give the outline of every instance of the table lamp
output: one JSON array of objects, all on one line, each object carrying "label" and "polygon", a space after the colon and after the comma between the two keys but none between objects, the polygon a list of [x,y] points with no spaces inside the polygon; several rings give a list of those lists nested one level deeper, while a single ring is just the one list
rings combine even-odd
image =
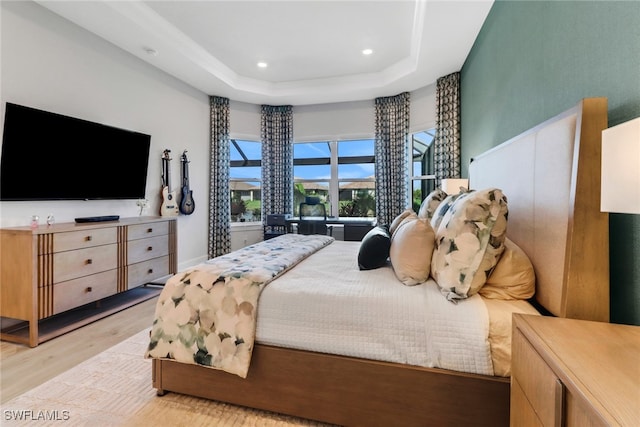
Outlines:
[{"label": "table lamp", "polygon": [[640,214],[640,117],[603,130],[602,135],[601,212]]},{"label": "table lamp", "polygon": [[441,180],[441,188],[447,195],[460,193],[460,187],[463,187],[464,189],[468,189],[468,179],[447,178]]}]

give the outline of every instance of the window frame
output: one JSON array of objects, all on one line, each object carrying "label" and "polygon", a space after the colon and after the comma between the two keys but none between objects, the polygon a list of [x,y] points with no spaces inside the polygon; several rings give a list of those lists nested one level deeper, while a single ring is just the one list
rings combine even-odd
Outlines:
[{"label": "window frame", "polygon": [[[431,191],[435,190],[436,174],[435,176],[433,154],[436,130],[434,126],[425,130],[414,132],[411,133],[409,151],[409,155],[407,159],[409,175],[409,200],[411,201],[413,209],[417,212],[422,202]],[[419,204],[414,198],[414,181],[426,181],[425,185],[421,185],[421,195]],[[423,169],[421,174],[417,176],[414,167],[415,160],[419,158]],[[428,143],[419,140],[416,136],[420,134],[426,134],[431,138]],[[427,172],[432,171],[433,173],[424,173],[425,164],[424,160],[425,156],[429,156],[429,164],[427,166]],[[415,148],[419,144],[424,148]],[[432,182],[431,186],[428,182]]]},{"label": "window frame", "polygon": [[[244,138],[230,138],[229,140],[231,145],[230,150],[236,149],[242,160],[231,160],[231,152],[229,164],[230,168],[229,179],[230,217],[229,219],[231,224],[257,224],[262,222],[262,160],[261,156],[257,159],[249,159],[240,146],[238,141],[258,144],[260,154],[262,151],[262,141]],[[237,221],[233,219],[233,216],[238,214],[233,214],[233,192],[238,190],[233,189],[234,183],[257,183],[257,187],[260,192],[260,214],[256,220],[253,214],[250,222],[243,218]],[[259,168],[259,176],[257,176],[231,178],[231,168],[236,167],[255,167]]]},{"label": "window frame", "polygon": [[[294,141],[294,144],[327,144],[329,148],[329,157],[301,158],[295,159],[295,148],[293,161],[294,166],[313,165],[330,165],[330,176],[327,178],[296,178],[294,173],[293,183],[329,183],[326,203],[328,206],[327,215],[333,217],[339,217],[340,187],[340,182],[368,182],[373,183],[375,189],[375,145],[373,147],[373,153],[370,155],[354,156],[346,156],[340,157],[338,151],[340,142],[372,141],[375,143],[374,139],[369,137],[359,138],[337,139],[314,141]],[[346,164],[361,164],[363,163],[370,163],[374,165],[374,172],[371,178],[339,178],[339,165]],[[297,212],[297,206],[293,206],[294,214]]]}]

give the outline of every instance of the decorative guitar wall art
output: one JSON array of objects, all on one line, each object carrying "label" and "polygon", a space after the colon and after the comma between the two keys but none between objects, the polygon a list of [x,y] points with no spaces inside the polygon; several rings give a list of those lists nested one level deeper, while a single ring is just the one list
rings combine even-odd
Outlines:
[{"label": "decorative guitar wall art", "polygon": [[184,150],[181,157],[182,167],[182,187],[181,202],[179,207],[181,214],[188,215],[192,214],[195,208],[195,203],[193,199],[192,190],[190,190],[189,183],[188,164],[189,162],[186,154],[188,150]]},{"label": "decorative guitar wall art", "polygon": [[179,213],[179,208],[177,202],[175,191],[170,191],[170,150],[165,149],[162,158],[162,191],[161,189],[162,202],[160,208],[160,216],[177,216]]}]

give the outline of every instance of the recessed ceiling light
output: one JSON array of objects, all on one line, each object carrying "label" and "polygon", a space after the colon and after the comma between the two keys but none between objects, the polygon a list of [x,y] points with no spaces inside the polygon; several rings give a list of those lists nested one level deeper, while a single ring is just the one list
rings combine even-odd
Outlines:
[{"label": "recessed ceiling light", "polygon": [[363,49],[362,52],[363,55],[371,55],[373,52],[373,50],[368,48],[369,49]]},{"label": "recessed ceiling light", "polygon": [[257,65],[260,68],[265,68],[269,65],[265,62],[258,62]]}]

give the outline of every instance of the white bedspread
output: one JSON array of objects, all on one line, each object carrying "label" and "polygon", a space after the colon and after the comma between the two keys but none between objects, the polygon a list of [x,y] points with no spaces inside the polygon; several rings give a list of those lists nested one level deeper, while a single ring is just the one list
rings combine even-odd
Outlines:
[{"label": "white bedspread", "polygon": [[403,285],[395,276],[390,266],[370,271],[358,271],[357,256],[360,243],[336,241],[299,264],[296,268],[272,282],[263,291],[258,304],[256,341],[263,344],[430,367],[435,367],[479,374],[494,375],[488,338],[489,319],[486,307],[480,296],[476,295],[456,304],[446,301],[433,281],[411,287]]}]

